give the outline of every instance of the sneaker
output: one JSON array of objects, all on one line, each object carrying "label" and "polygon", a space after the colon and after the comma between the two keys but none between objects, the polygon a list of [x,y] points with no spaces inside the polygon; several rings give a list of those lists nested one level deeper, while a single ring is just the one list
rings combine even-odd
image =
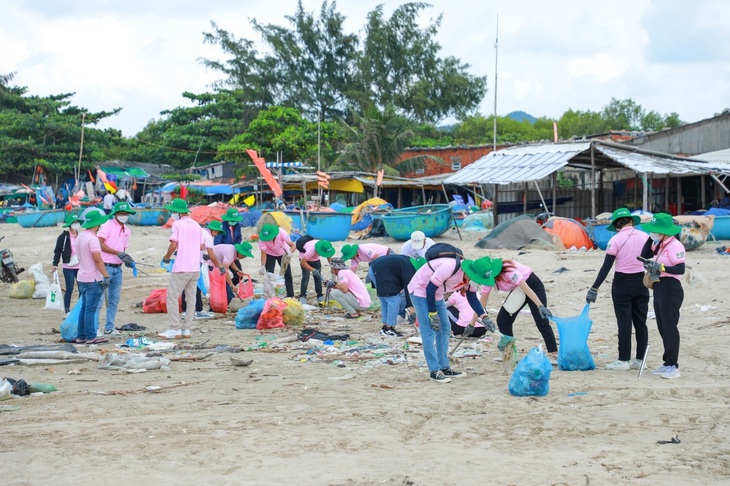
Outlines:
[{"label": "sneaker", "polygon": [[609,370],[618,371],[629,371],[631,368],[630,363],[631,362],[627,361],[616,360],[616,361],[610,364],[606,365],[605,369]]},{"label": "sneaker", "polygon": [[168,339],[180,339],[182,336],[181,330],[169,329],[168,330],[164,332],[158,333],[158,337]]},{"label": "sneaker", "polygon": [[675,366],[667,366],[665,372],[659,376],[663,378],[668,379],[672,379],[680,377],[680,369]]},{"label": "sneaker", "polygon": [[188,329],[186,329],[181,331],[181,337],[184,338],[191,338],[191,331]]},{"label": "sneaker", "polygon": [[666,372],[669,367],[664,365],[662,366],[661,366],[652,372],[653,375],[662,375]]},{"label": "sneaker", "polygon": [[317,299],[318,306],[323,307],[325,304],[325,297],[323,296],[318,296]]},{"label": "sneaker", "polygon": [[438,383],[447,383],[451,382],[451,378],[446,377],[444,373],[443,372],[439,370],[440,371],[432,372],[430,374],[430,379],[435,381]]},{"label": "sneaker", "polygon": [[447,368],[440,371],[447,377],[454,378],[461,378],[467,376],[467,372],[461,372],[454,370],[450,368]]},{"label": "sneaker", "polygon": [[120,334],[122,333],[115,329],[110,329],[112,330],[104,330],[104,334],[107,335],[122,335]]},{"label": "sneaker", "polygon": [[194,315],[194,319],[209,319],[212,317],[209,312],[203,311],[196,311]]},{"label": "sneaker", "polygon": [[634,359],[633,359],[630,364],[630,369],[633,370],[640,370],[642,366],[642,360]]},{"label": "sneaker", "polygon": [[307,300],[305,296],[301,296],[299,299],[299,302],[304,305],[306,305],[308,304]]},{"label": "sneaker", "polygon": [[102,337],[104,336],[104,332],[103,328],[99,327],[97,330],[97,337]]},{"label": "sneaker", "polygon": [[383,325],[381,328],[380,333],[382,336],[395,337],[402,337],[403,335],[402,333],[398,332],[394,326]]}]

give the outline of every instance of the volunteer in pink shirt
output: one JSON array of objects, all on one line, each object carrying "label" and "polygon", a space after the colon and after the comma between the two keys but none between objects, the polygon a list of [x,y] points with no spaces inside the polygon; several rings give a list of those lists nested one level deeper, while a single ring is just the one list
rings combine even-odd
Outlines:
[{"label": "volunteer in pink shirt", "polygon": [[320,256],[329,260],[334,256],[335,250],[330,242],[326,240],[318,240],[306,235],[298,239],[295,246],[299,253],[299,258],[302,274],[302,278],[300,286],[300,301],[303,305],[307,303],[306,297],[310,274],[314,276],[314,283],[318,304],[322,305],[324,301],[322,281]]},{"label": "volunteer in pink shirt", "polygon": [[[603,264],[592,286],[588,291],[586,297],[586,303],[596,303],[598,289],[615,263],[615,271],[611,291],[611,295],[618,328],[618,359],[605,367],[609,370],[626,371],[640,368],[648,343],[647,313],[650,296],[648,290],[643,284],[644,269],[642,263],[637,259],[649,238],[646,233],[637,228],[641,217],[631,214],[627,208],[619,208],[613,212],[608,230],[617,232],[608,242]],[[632,328],[635,332],[636,346],[636,354],[632,361]]]},{"label": "volunteer in pink shirt", "polygon": [[244,257],[253,258],[251,243],[247,242],[234,244],[221,244],[213,246],[213,252],[217,261],[219,262],[221,270],[225,275],[227,284],[226,289],[229,304],[236,294],[235,291],[236,285],[232,279],[230,270],[235,272],[239,278],[243,277],[244,273],[236,268],[235,263]]},{"label": "volunteer in pink shirt", "polygon": [[448,356],[448,349],[451,332],[444,294],[458,291],[465,287],[466,298],[475,313],[484,319],[488,318],[476,295],[476,287],[470,284],[470,278],[464,273],[463,264],[459,259],[450,256],[431,260],[418,269],[408,285],[411,299],[419,324],[423,350],[430,374],[430,378],[438,383],[448,383],[453,378],[465,376],[465,373],[451,369]]},{"label": "volunteer in pink shirt", "polygon": [[537,275],[527,266],[512,260],[491,259],[486,256],[475,261],[471,264],[464,262],[465,271],[471,279],[481,285],[481,304],[486,307],[492,289],[496,287],[501,292],[519,292],[520,300],[511,313],[503,305],[500,309],[497,316],[497,325],[502,336],[497,348],[501,351],[514,339],[513,325],[520,310],[527,304],[530,308],[535,324],[542,336],[547,348],[547,354],[552,364],[557,365],[557,344],[554,333],[549,321],[552,315],[547,306],[547,297],[544,285]]},{"label": "volunteer in pink shirt", "polygon": [[170,339],[191,338],[191,328],[194,315],[193,312],[186,312],[185,318],[181,325],[178,300],[184,290],[186,298],[186,307],[190,309],[194,308],[196,288],[200,273],[200,253],[206,244],[202,229],[198,223],[190,217],[187,202],[181,198],[177,198],[164,208],[171,211],[173,222],[168,250],[162,259],[163,264],[168,265],[173,254],[176,253],[175,260],[171,270],[167,293],[167,311],[169,319],[169,330],[159,333],[158,337]]},{"label": "volunteer in pink shirt", "polygon": [[68,228],[68,231],[64,231],[57,239],[54,251],[53,264],[53,269],[56,273],[59,263],[62,263],[62,270],[65,282],[64,301],[64,307],[67,315],[70,311],[70,306],[79,266],[79,262],[76,250],[76,240],[79,234],[81,227],[82,220],[80,216],[76,214],[68,214],[65,219],[64,228]]},{"label": "volunteer in pink shirt", "polygon": [[99,239],[96,234],[100,226],[107,221],[107,216],[102,215],[98,210],[88,211],[81,227],[85,230],[81,232],[76,240],[76,250],[79,260],[79,269],[77,275],[81,306],[79,317],[77,338],[75,342],[79,344],[98,344],[108,342],[105,338],[97,336],[96,312],[103,295],[104,289],[110,285],[110,276],[102,259],[102,251]]},{"label": "volunteer in pink shirt", "polygon": [[[472,319],[475,315],[474,311],[471,307],[466,297],[465,292],[462,288],[462,291],[453,292],[446,301],[449,320],[451,324],[451,329],[454,335],[458,336],[463,335],[467,327],[472,323]],[[479,321],[473,324],[475,328],[469,337],[481,337],[485,335],[487,330]]]},{"label": "volunteer in pink shirt", "polygon": [[111,281],[106,293],[107,308],[105,325],[103,334],[120,334],[115,329],[115,320],[120,299],[123,279],[122,264],[131,268],[134,264],[134,260],[126,252],[131,234],[131,230],[126,224],[130,215],[136,213],[125,200],[115,204],[109,216],[109,220],[102,226],[97,233],[101,246],[103,260],[111,277]]},{"label": "volunteer in pink shirt", "polygon": [[681,232],[681,227],[675,225],[671,215],[664,213],[654,214],[650,223],[642,224],[641,228],[650,233],[650,238],[642,252],[642,257],[651,260],[643,266],[651,274],[658,275],[659,279],[653,284],[654,300],[653,306],[656,316],[657,326],[664,345],[663,365],[652,373],[667,379],[679,378],[680,374],[678,361],[680,342],[680,337],[678,326],[680,311],[684,296],[681,280],[682,276],[685,272],[685,249],[678,237]]},{"label": "volunteer in pink shirt", "polygon": [[337,282],[333,282],[329,285],[330,291],[330,298],[338,302],[346,311],[345,318],[357,318],[361,316],[361,312],[369,308],[372,302],[365,285],[355,273],[347,268],[347,266],[343,260],[338,258],[332,258],[330,265]]},{"label": "volunteer in pink shirt", "polygon": [[362,244],[344,245],[341,250],[342,254],[342,258],[344,261],[351,260],[350,269],[354,272],[357,270],[359,263],[363,262],[368,263],[381,256],[394,253],[390,248],[384,245],[371,243],[367,244]]},{"label": "volunteer in pink shirt", "polygon": [[258,274],[273,273],[277,262],[284,271],[285,283],[287,297],[294,297],[293,283],[291,269],[289,264],[290,256],[295,250],[295,245],[290,239],[288,234],[284,229],[272,224],[266,224],[262,226],[259,235],[259,247],[261,251],[261,267]]}]

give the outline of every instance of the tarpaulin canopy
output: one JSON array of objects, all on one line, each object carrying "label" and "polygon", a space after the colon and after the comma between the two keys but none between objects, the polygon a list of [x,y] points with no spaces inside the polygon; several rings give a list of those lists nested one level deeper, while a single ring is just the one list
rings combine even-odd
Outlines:
[{"label": "tarpaulin canopy", "polygon": [[[239,192],[239,189],[234,189],[231,185],[225,184],[217,184],[210,181],[202,181],[186,185],[190,188],[201,191],[205,196],[218,195],[231,195]],[[181,184],[174,182],[167,184],[160,189],[161,192],[166,193],[171,193],[178,189]]]}]

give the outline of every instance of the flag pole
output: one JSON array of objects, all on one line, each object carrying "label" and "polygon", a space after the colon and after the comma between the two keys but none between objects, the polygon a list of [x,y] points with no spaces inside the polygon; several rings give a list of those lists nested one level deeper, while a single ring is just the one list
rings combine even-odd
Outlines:
[{"label": "flag pole", "polygon": [[497,92],[498,52],[498,15],[497,13],[496,35],[494,47],[495,49],[495,63],[494,86],[494,100],[493,135],[493,151],[496,151],[497,141]]}]

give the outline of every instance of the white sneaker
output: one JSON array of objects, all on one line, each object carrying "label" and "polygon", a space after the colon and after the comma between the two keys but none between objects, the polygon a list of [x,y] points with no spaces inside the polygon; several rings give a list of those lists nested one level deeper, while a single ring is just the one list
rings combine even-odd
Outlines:
[{"label": "white sneaker", "polygon": [[105,329],[104,334],[107,335],[118,335],[122,334],[118,331],[119,330],[113,329],[109,331],[106,331]]},{"label": "white sneaker", "polygon": [[629,361],[625,361],[617,360],[616,361],[610,364],[606,365],[605,369],[609,370],[618,371],[628,371],[631,369]]},{"label": "white sneaker", "polygon": [[669,367],[664,365],[661,366],[652,372],[653,375],[662,375],[666,372]]},{"label": "white sneaker", "polygon": [[169,329],[167,331],[160,333],[158,333],[158,337],[166,339],[180,339],[182,336],[181,330]]},{"label": "white sneaker", "polygon": [[668,379],[672,379],[680,377],[680,373],[679,369],[675,366],[668,366],[667,365],[666,370],[663,374],[659,375],[663,378]]},{"label": "white sneaker", "polygon": [[630,369],[633,370],[640,370],[642,366],[642,360],[634,359],[630,362]]},{"label": "white sneaker", "polygon": [[186,330],[182,330],[181,335],[182,338],[191,338],[191,331],[188,329],[184,329]]},{"label": "white sneaker", "polygon": [[194,319],[209,319],[213,317],[206,311],[201,311],[199,312],[195,312],[194,317]]},{"label": "white sneaker", "polygon": [[308,303],[306,297],[303,296],[299,298],[299,302],[304,305],[307,305]]},{"label": "white sneaker", "polygon": [[100,327],[97,330],[97,337],[103,337],[104,335],[104,329]]}]

